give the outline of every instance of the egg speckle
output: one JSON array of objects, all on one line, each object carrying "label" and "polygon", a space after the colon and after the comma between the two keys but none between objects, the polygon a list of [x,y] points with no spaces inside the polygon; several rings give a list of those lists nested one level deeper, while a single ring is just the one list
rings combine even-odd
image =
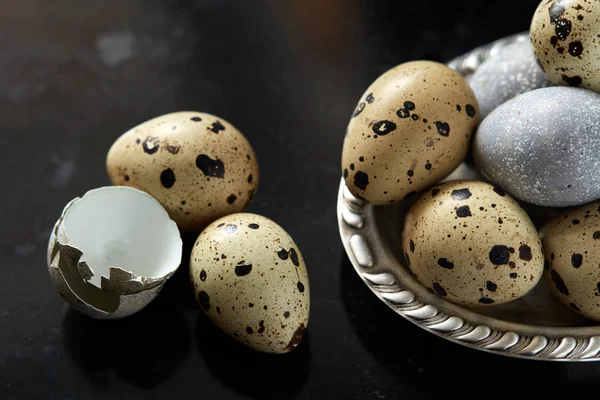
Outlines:
[{"label": "egg speckle", "polygon": [[255,154],[250,144],[238,130],[225,120],[209,114],[196,112],[177,112],[155,118],[133,128],[121,136],[112,146],[107,157],[107,172],[113,184],[130,186],[147,192],[157,199],[183,231],[199,231],[211,222],[225,215],[242,211],[247,207],[257,189],[259,181],[259,172]]},{"label": "egg speckle", "polygon": [[466,156],[471,136],[479,120],[477,102],[471,89],[459,74],[444,65],[428,61],[417,61],[400,65],[383,74],[367,89],[351,118],[344,143],[342,159],[342,174],[349,190],[355,195],[377,205],[388,204],[402,200],[411,194],[422,190],[440,180],[454,170]]},{"label": "egg speckle", "polygon": [[555,294],[566,306],[591,319],[600,320],[600,268],[600,231],[598,227],[600,223],[600,202],[596,201],[578,208],[566,211],[549,221],[542,230],[542,238],[545,256],[545,278]]},{"label": "egg speckle", "polygon": [[473,181],[455,181],[435,187],[424,193],[406,215],[402,240],[407,264],[417,280],[432,292],[450,301],[466,305],[487,305],[504,303],[524,295],[536,285],[542,274],[544,262],[541,245],[535,228],[527,215],[516,202],[501,190],[485,182]]},{"label": "egg speckle", "polygon": [[582,87],[596,91],[600,91],[600,39],[598,35],[598,27],[600,23],[600,5],[599,1],[581,0],[543,0],[538,7],[533,17],[530,30],[531,34],[531,41],[540,64],[550,79],[557,84]]},{"label": "egg speckle", "polygon": [[192,251],[190,262],[190,275],[195,295],[200,306],[214,323],[231,337],[256,350],[272,353],[284,353],[294,349],[300,342],[308,326],[310,304],[308,276],[304,260],[297,246],[292,239],[279,225],[264,217],[252,214],[242,213],[224,217],[208,226],[199,236]]}]

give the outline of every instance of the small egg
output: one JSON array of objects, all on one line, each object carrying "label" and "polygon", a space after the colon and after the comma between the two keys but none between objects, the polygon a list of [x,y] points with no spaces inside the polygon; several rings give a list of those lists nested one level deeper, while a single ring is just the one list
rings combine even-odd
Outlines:
[{"label": "small egg", "polygon": [[544,263],[541,244],[536,229],[528,216],[513,199],[502,190],[485,182],[475,181],[454,181],[434,187],[423,194],[406,215],[402,241],[406,261],[415,278],[430,291],[452,302],[467,305],[485,305],[505,303],[525,295],[538,283],[542,274]]},{"label": "small egg", "polygon": [[536,89],[553,85],[538,65],[530,42],[527,37],[503,48],[496,54],[489,58],[479,66],[469,81],[478,101],[480,109],[480,116],[482,120],[496,108],[505,102],[518,95]]},{"label": "small egg", "polygon": [[600,94],[585,89],[556,86],[534,90],[520,95],[500,106],[480,124],[473,143],[473,154],[475,163],[484,176],[520,200],[542,206],[561,207],[581,205],[600,198],[600,176],[597,172],[600,156]]},{"label": "small egg", "polygon": [[365,92],[351,118],[344,143],[342,159],[342,170],[346,185],[354,195],[376,205],[382,205],[400,201],[413,192],[418,192],[439,181],[454,170],[466,156],[472,134],[479,121],[477,101],[470,87],[458,73],[442,64],[428,61],[417,61],[399,65],[380,76]]},{"label": "small egg", "polygon": [[197,112],[177,112],[158,117],[138,125],[121,136],[111,147],[106,162],[108,174],[113,184],[133,187],[149,193],[161,203],[183,231],[199,231],[213,221],[223,216],[242,211],[248,206],[258,186],[259,170],[255,154],[250,144],[242,134],[228,122],[221,118],[209,114]]},{"label": "small egg", "polygon": [[308,326],[310,303],[308,275],[304,260],[297,246],[289,235],[276,223],[259,215],[241,213],[224,217],[212,223],[199,236],[192,251],[190,262],[190,276],[197,301],[203,310],[218,327],[238,341],[256,350],[271,353],[284,353],[293,350],[300,342]]},{"label": "small egg", "polygon": [[600,44],[598,26],[600,26],[600,2],[596,1],[568,0],[543,0],[538,7],[533,17],[530,30],[531,41],[540,64],[550,79],[557,84],[582,87],[600,92]]},{"label": "small egg", "polygon": [[545,225],[541,232],[545,258],[545,278],[556,296],[566,305],[575,311],[591,319],[600,320],[600,255],[600,201],[592,203],[567,211],[551,220]]}]

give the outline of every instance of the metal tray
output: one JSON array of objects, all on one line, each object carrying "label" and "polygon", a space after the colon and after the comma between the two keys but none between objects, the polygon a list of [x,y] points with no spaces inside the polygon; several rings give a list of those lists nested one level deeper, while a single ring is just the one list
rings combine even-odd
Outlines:
[{"label": "metal tray", "polygon": [[[425,330],[455,343],[488,352],[512,357],[559,361],[600,361],[600,326],[580,316],[561,303],[550,292],[544,279],[527,295],[515,301],[488,308],[467,308],[453,304],[429,292],[410,274],[402,255],[401,235],[405,213],[413,202],[407,201],[389,206],[375,207],[356,198],[348,191],[342,179],[338,196],[337,210],[340,234],[344,247],[357,273],[378,298],[403,317]],[[468,77],[485,59],[505,45],[521,40],[528,40],[528,35],[524,33],[500,40],[472,51],[452,61],[448,65]],[[464,163],[445,180],[467,179],[484,180],[473,167]],[[535,223],[540,224],[554,214],[555,210],[541,207],[525,206]]]}]

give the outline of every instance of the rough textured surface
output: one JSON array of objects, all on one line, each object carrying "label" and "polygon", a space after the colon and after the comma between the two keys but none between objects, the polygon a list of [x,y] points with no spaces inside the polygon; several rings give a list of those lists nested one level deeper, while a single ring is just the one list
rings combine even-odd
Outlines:
[{"label": "rough textured surface", "polygon": [[463,160],[467,153],[471,137],[478,122],[478,107],[474,94],[463,78],[454,71],[441,64],[427,61],[416,61],[397,66],[380,76],[364,93],[351,117],[343,147],[342,162],[342,172],[347,186],[352,193],[376,205],[383,205],[403,200],[408,194],[420,191],[437,182],[453,171]]},{"label": "rough textured surface", "polygon": [[113,184],[130,186],[146,191],[159,200],[182,230],[199,232],[211,222],[225,215],[242,211],[247,207],[257,190],[259,179],[259,168],[252,146],[236,128],[222,118],[199,112],[178,112],[154,118],[131,129],[120,137],[111,147],[106,160],[108,174]]},{"label": "rough textured surface", "polygon": [[584,204],[600,197],[600,176],[597,172],[600,167],[600,94],[578,88],[552,87],[537,90],[523,94],[499,107],[482,122],[475,137],[473,148],[475,163],[485,176],[519,199],[538,205],[564,207]]},{"label": "rough textured surface", "polygon": [[193,283],[194,293],[200,306],[219,328],[240,342],[256,350],[271,353],[286,353],[296,348],[300,343],[308,327],[310,304],[310,290],[306,266],[298,247],[284,229],[267,218],[253,214],[242,213],[221,218],[206,228],[198,238],[192,252],[190,262],[190,278]]},{"label": "rough textured surface", "polygon": [[553,85],[538,65],[530,41],[524,40],[507,46],[495,55],[484,62],[473,75],[469,81],[478,101],[480,112],[481,121],[498,106],[520,94],[536,89]]},{"label": "rough textured surface", "polygon": [[540,64],[550,79],[557,84],[582,87],[600,92],[600,38],[598,28],[600,24],[600,3],[595,0],[543,0],[535,12],[531,24],[531,40]]},{"label": "rough textured surface", "polygon": [[591,319],[600,320],[600,270],[598,266],[600,262],[600,202],[598,201],[565,212],[547,223],[541,231],[545,257],[545,273],[546,281],[551,287],[555,295],[569,308]]},{"label": "rough textured surface", "polygon": [[541,244],[534,226],[524,210],[504,191],[485,182],[473,181],[455,181],[431,188],[423,194],[406,215],[402,241],[406,262],[416,279],[431,291],[452,302],[474,306],[504,303],[518,298],[529,292],[541,278],[544,264]]}]

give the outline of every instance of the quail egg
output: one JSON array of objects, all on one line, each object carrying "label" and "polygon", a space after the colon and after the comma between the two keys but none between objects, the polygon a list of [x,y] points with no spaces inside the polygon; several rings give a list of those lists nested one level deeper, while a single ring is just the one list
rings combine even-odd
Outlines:
[{"label": "quail egg", "polygon": [[415,278],[430,291],[452,302],[473,306],[505,303],[523,296],[537,284],[542,274],[544,263],[541,244],[533,223],[518,203],[502,190],[485,182],[475,181],[454,181],[434,187],[423,193],[406,215],[402,241],[406,261]]},{"label": "quail egg", "polygon": [[600,197],[600,176],[596,172],[600,165],[600,94],[580,88],[562,87],[547,87],[522,94],[497,107],[480,125],[473,143],[473,159],[482,174],[520,200],[543,206],[559,207],[583,205]]},{"label": "quail egg", "polygon": [[199,231],[213,221],[223,216],[245,210],[258,187],[259,171],[255,154],[250,144],[238,130],[222,118],[199,112],[177,112],[155,118],[133,128],[121,136],[112,146],[107,157],[107,172],[113,184],[130,186],[148,192],[162,204],[183,231]]},{"label": "quail egg", "polygon": [[458,73],[442,64],[429,61],[417,61],[399,65],[380,76],[365,92],[351,118],[344,143],[342,159],[342,171],[345,182],[352,194],[375,205],[382,205],[400,201],[409,194],[420,191],[437,182],[452,172],[465,158],[473,132],[479,121],[477,101],[470,87]]},{"label": "quail egg", "polygon": [[555,295],[566,305],[582,315],[595,320],[600,320],[600,256],[600,201],[592,203],[567,211],[548,222],[542,230],[542,239],[546,262],[545,275]]},{"label": "quail egg", "polygon": [[533,17],[530,30],[532,43],[540,65],[551,80],[557,84],[576,86],[600,92],[600,41],[598,27],[600,23],[600,2],[587,0],[543,0],[538,7]]},{"label": "quail egg", "polygon": [[195,295],[200,306],[212,321],[227,334],[242,343],[256,350],[271,353],[284,353],[293,350],[300,342],[308,326],[310,302],[307,269],[299,249],[290,236],[277,223],[258,215],[241,213],[224,217],[212,223],[199,235],[192,252],[190,262],[190,275]]}]

